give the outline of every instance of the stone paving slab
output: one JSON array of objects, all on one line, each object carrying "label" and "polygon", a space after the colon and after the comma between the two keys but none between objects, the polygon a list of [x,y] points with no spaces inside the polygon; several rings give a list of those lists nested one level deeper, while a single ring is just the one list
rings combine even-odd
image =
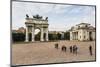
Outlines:
[{"label": "stone paving slab", "polygon": [[[53,63],[67,62],[82,61],[95,61],[95,41],[79,42],[81,41],[67,41],[65,40],[63,41],[47,42],[43,42],[27,43],[23,43],[19,44],[21,43],[16,43],[12,44],[12,65],[21,65],[34,64],[38,64]],[[69,50],[69,46],[70,46],[73,45],[77,45],[79,49],[78,48],[78,53],[77,55],[72,53],[71,54]],[[89,46],[90,44],[93,48],[93,55],[91,56],[90,57],[89,50]],[[63,46],[64,44],[67,48],[67,51],[65,52],[61,51],[62,44]],[[57,49],[54,48],[54,44],[57,43],[59,44],[59,48]]]}]

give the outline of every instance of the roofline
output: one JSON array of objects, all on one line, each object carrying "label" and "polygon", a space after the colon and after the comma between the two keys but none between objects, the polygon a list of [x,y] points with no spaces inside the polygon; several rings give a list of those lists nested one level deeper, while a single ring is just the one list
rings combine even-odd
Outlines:
[{"label": "roofline", "polygon": [[81,23],[76,25],[77,26],[83,24],[91,25],[88,23]]}]

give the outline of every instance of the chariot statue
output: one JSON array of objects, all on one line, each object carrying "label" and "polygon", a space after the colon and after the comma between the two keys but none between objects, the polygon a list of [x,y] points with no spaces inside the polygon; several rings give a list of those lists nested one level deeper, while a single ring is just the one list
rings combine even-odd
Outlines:
[{"label": "chariot statue", "polygon": [[42,16],[39,16],[38,14],[34,16],[33,17],[33,18],[38,19],[42,19]]}]

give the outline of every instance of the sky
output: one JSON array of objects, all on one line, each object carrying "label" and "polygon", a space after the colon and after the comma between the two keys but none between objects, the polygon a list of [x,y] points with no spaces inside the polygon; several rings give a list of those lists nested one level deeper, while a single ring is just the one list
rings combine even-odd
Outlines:
[{"label": "sky", "polygon": [[72,5],[56,4],[39,3],[24,2],[20,2],[14,1],[12,3],[12,29],[18,29],[20,27],[25,27],[25,22],[26,14],[28,14],[30,18],[31,17],[34,15],[39,14],[39,15],[44,17],[48,17],[49,29],[49,31],[65,31],[71,28],[71,27],[77,25],[75,24],[84,23],[89,23],[93,26],[95,26],[95,7],[93,6],[88,6]]}]

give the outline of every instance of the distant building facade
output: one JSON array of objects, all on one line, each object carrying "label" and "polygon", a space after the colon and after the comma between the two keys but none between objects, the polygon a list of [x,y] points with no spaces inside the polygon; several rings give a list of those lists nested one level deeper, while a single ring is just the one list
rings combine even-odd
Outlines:
[{"label": "distant building facade", "polygon": [[60,39],[64,39],[64,33],[66,32],[62,31],[49,31],[49,34],[54,34],[52,35],[56,34],[57,36],[60,35]]},{"label": "distant building facade", "polygon": [[89,24],[87,23],[79,23],[81,24],[77,24],[77,25],[72,27],[69,31],[70,31],[70,40],[75,40],[83,41],[87,41],[91,40],[89,41],[95,40],[95,28]]},{"label": "distant building facade", "polygon": [[25,33],[25,28],[23,27],[21,27],[16,30],[12,30],[12,33]]}]

